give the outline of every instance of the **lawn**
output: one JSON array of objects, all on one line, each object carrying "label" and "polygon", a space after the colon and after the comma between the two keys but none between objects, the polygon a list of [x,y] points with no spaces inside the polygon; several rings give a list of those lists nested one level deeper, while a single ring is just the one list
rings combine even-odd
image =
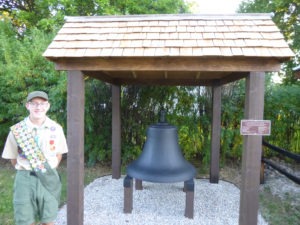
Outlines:
[{"label": "lawn", "polygon": [[0,170],[0,200],[1,198],[0,205],[0,224],[3,225],[9,225],[14,224],[13,217],[13,207],[12,203],[13,185],[15,173],[16,172],[12,169],[8,169],[10,168],[6,166],[2,167],[1,165]]},{"label": "lawn", "polygon": [[300,223],[300,203],[298,202],[295,204],[287,193],[285,196],[285,199],[282,199],[277,196],[272,194],[269,188],[265,188],[260,194],[260,198],[261,212],[265,220],[269,222],[270,225],[299,225]]}]

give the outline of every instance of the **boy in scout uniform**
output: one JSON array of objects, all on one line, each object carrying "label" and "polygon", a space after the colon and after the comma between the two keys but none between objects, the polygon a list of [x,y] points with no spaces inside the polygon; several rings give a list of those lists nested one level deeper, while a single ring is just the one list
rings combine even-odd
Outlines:
[{"label": "boy in scout uniform", "polygon": [[45,92],[39,91],[30,92],[27,98],[26,107],[29,112],[29,116],[11,127],[5,145],[2,155],[3,159],[9,159],[16,170],[16,175],[14,185],[14,192],[13,197],[15,221],[17,225],[26,225],[35,224],[36,220],[40,222],[44,225],[53,225],[57,214],[60,201],[61,188],[61,184],[59,176],[56,170],[62,158],[62,154],[67,153],[68,151],[66,140],[62,127],[59,124],[47,117],[47,113],[50,107],[48,100],[48,96]]}]

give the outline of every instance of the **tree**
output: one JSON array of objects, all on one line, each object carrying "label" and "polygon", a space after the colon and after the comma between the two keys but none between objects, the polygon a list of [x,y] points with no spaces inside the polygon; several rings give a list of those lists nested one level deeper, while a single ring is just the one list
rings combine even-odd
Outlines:
[{"label": "tree", "polygon": [[114,5],[119,14],[161,14],[180,13],[184,13],[188,12],[188,8],[185,2],[181,0],[142,0],[144,1],[138,0],[130,0],[126,1],[120,0],[114,0],[112,4]]},{"label": "tree", "polygon": [[279,146],[288,150],[300,154],[300,104],[298,99],[299,97],[299,85],[294,84],[288,85],[276,85],[272,84],[267,88],[265,100],[265,117],[272,120],[272,129],[271,136],[264,138],[268,141],[277,146]]},{"label": "tree", "polygon": [[2,14],[6,12],[12,20],[14,26],[18,27],[18,29],[23,31],[29,28],[34,27],[48,31],[57,31],[58,28],[62,26],[65,16],[92,16],[109,15],[142,14],[176,13],[184,13],[188,12],[188,5],[182,0],[130,0],[126,1],[120,0],[45,0],[41,1],[37,0],[0,0],[0,11]]},{"label": "tree", "polygon": [[[164,13],[176,13],[187,12],[187,7],[183,0],[148,0],[142,1],[130,0],[125,2],[118,0],[50,0],[38,1],[31,0],[19,1],[15,0],[11,1],[0,0],[0,10],[5,20],[1,21],[0,32],[1,45],[0,52],[1,64],[2,89],[0,89],[0,102],[6,105],[1,109],[0,120],[1,125],[0,136],[4,139],[8,131],[8,127],[17,121],[24,113],[22,102],[29,90],[40,89],[48,91],[53,100],[51,109],[58,120],[66,120],[66,77],[54,70],[53,64],[45,60],[42,55],[57,31],[63,24],[64,16],[85,16],[119,14]],[[102,82],[86,78],[85,133],[85,156],[89,164],[110,159],[111,137],[110,127],[111,123],[111,111],[110,86]],[[149,99],[145,94],[151,89],[136,86],[122,87],[122,95],[123,109],[128,116],[124,122],[122,134],[125,138],[124,149],[135,149],[139,152],[144,133],[140,126],[142,120],[145,127],[154,120],[155,111],[149,112],[146,107],[151,104],[154,108],[161,104],[159,95]],[[126,107],[125,102],[129,104],[137,104],[146,106],[144,110],[136,111],[134,107]],[[161,88],[155,88],[161,92],[168,92],[170,96],[175,89]],[[131,150],[123,154],[126,159],[126,155],[131,159],[136,154]],[[139,94],[133,98],[130,93],[133,89]],[[139,137],[133,146],[129,140]],[[133,123],[127,124],[127,120]]]},{"label": "tree", "polygon": [[279,28],[282,32],[286,40],[290,45],[296,54],[296,56],[293,61],[288,62],[283,65],[282,71],[280,75],[285,78],[283,80],[285,84],[298,83],[294,76],[292,68],[299,64],[300,48],[300,0],[255,0],[253,1],[243,1],[240,6],[239,9],[240,12],[251,13],[272,13],[274,21]]},{"label": "tree", "polygon": [[23,31],[26,29],[37,26],[39,22],[40,21],[44,18],[48,18],[51,17],[51,12],[49,6],[48,8],[48,4],[51,0],[47,1],[23,0],[25,1],[13,0],[0,0],[0,9],[1,13],[6,12],[12,20],[12,24],[16,27],[17,27],[19,31]]},{"label": "tree", "polygon": [[7,134],[10,126],[17,122],[27,114],[24,106],[26,97],[29,92],[33,90],[43,90],[49,93],[51,99],[54,99],[54,96],[58,95],[60,96],[60,100],[53,101],[51,111],[49,112],[52,117],[64,124],[65,113],[65,101],[61,101],[61,97],[66,95],[65,77],[60,75],[60,72],[54,71],[54,65],[43,58],[41,53],[45,50],[46,46],[50,43],[53,37],[42,32],[36,29],[32,29],[28,35],[22,39],[17,39],[14,30],[13,32],[12,25],[8,22],[0,22],[0,78],[0,102],[1,106],[0,111],[0,134],[1,140],[5,140]]},{"label": "tree", "polygon": [[287,149],[290,151],[299,153],[300,149],[300,135],[299,131],[300,123],[300,102],[298,101],[300,88],[299,83],[294,77],[294,73],[292,68],[299,64],[300,48],[300,4],[299,0],[257,0],[253,1],[243,1],[240,7],[240,12],[257,12],[272,13],[274,21],[282,32],[286,40],[290,45],[296,54],[296,56],[292,62],[292,60],[284,64],[279,76],[283,77],[283,83],[279,84],[269,83],[266,88],[265,107],[265,118],[272,120],[272,133],[270,137],[266,137],[266,139],[276,145]]}]

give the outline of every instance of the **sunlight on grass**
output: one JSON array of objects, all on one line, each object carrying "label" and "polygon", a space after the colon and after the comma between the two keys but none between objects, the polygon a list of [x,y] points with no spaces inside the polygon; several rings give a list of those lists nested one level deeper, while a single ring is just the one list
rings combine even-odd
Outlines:
[{"label": "sunlight on grass", "polygon": [[260,195],[260,209],[263,217],[272,225],[279,225],[284,224],[295,225],[299,225],[300,223],[300,215],[299,213],[300,209],[300,205],[295,205],[291,204],[291,199],[287,195],[285,199],[281,199],[280,197],[272,195],[270,189],[266,188]]},{"label": "sunlight on grass", "polygon": [[13,187],[15,173],[14,169],[2,168],[0,166],[0,197],[1,201],[0,206],[0,224],[3,225],[8,225],[13,224],[13,207],[12,203]]}]

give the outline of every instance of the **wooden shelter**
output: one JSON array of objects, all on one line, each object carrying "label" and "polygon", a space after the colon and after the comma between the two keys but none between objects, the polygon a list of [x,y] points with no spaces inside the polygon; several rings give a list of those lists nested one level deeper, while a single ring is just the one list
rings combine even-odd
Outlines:
[{"label": "wooden shelter", "polygon": [[[68,174],[68,209],[67,214],[68,224],[76,225],[83,224],[83,220],[84,132],[84,76],[89,76],[110,83],[112,87],[112,176],[117,179],[121,176],[121,148],[120,89],[121,85],[135,84],[156,85],[176,85],[211,86],[213,91],[212,137],[211,152],[210,182],[217,183],[219,179],[219,162],[221,119],[221,85],[246,77],[246,90],[245,119],[263,120],[264,102],[264,76],[266,71],[279,71],[282,62],[289,60],[294,55],[285,41],[282,35],[268,14],[199,15],[182,15],[149,15],[127,16],[75,17],[67,17],[65,23],[45,52],[44,57],[55,63],[55,69],[68,71],[68,133],[67,137],[69,149],[67,166]],[[244,136],[244,142],[242,160],[242,175],[239,224],[252,225],[257,223],[259,182],[262,136]]]}]

